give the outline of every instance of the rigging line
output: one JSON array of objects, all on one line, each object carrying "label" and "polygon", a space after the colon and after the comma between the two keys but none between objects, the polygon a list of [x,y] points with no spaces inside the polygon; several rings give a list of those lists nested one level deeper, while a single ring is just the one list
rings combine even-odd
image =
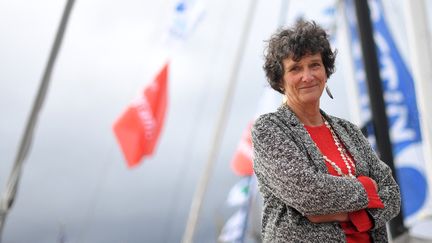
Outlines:
[{"label": "rigging line", "polygon": [[[194,151],[192,150],[193,146],[190,146],[196,143],[198,136],[197,132],[197,127],[192,127],[188,136],[186,140],[183,158],[183,165],[178,172],[176,177],[176,181],[175,185],[179,185],[172,195],[171,200],[171,204],[170,208],[169,213],[167,213],[166,221],[169,221],[164,225],[168,225],[166,234],[163,242],[170,242],[169,238],[173,229],[174,221],[170,219],[170,215],[178,214],[178,207],[175,207],[175,204],[177,204],[177,200],[174,200],[179,198],[179,194],[184,191],[186,180],[184,180],[184,177],[190,169],[192,165],[191,162],[193,158]],[[198,125],[200,120],[203,120],[203,114],[206,108],[203,104],[208,103],[210,97],[204,92],[200,92],[199,101],[201,101],[197,103],[198,107],[195,117]],[[214,45],[209,46],[215,47],[212,52],[210,56],[217,56],[215,55],[220,49],[222,42],[218,40],[221,35],[215,35],[213,41]],[[208,84],[204,80],[200,86],[201,86],[199,90],[205,91]],[[217,33],[222,33],[225,27],[221,23],[218,27]],[[229,6],[229,2],[226,2],[225,7]],[[225,16],[227,13],[225,11]]]},{"label": "rigging line", "polygon": [[234,63],[230,75],[228,84],[226,88],[226,91],[216,126],[216,129],[214,130],[212,146],[211,146],[207,161],[198,183],[196,186],[196,190],[193,197],[185,231],[183,237],[182,242],[185,243],[193,242],[195,231],[202,205],[203,200],[208,186],[209,179],[212,174],[217,155],[220,149],[221,142],[224,134],[224,129],[227,123],[227,118],[229,115],[230,108],[238,79],[240,67],[242,62],[247,40],[253,21],[257,3],[257,0],[252,0],[246,13],[246,20],[240,36],[239,46],[235,55]]},{"label": "rigging line", "polygon": [[[243,243],[244,242],[246,241],[247,237],[248,228],[250,227],[251,221],[251,214],[253,210],[253,205],[256,200],[256,195],[257,195],[256,191],[257,189],[256,178],[252,175],[253,176],[248,176],[248,197],[247,202],[243,207],[245,211],[246,209],[246,214],[243,225],[242,230],[241,236],[239,242]],[[278,19],[278,24],[277,22],[278,28],[282,27],[286,24],[287,14],[289,10],[289,6],[290,2],[289,0],[281,0],[281,4]]]},{"label": "rigging line", "polygon": [[20,146],[15,159],[11,173],[6,186],[6,189],[0,200],[0,241],[1,243],[3,229],[7,215],[13,205],[18,188],[22,171],[23,164],[29,153],[39,113],[43,105],[50,82],[52,71],[60,49],[74,2],[74,0],[68,0],[65,6],[61,20],[50,53],[38,91],[37,95],[32,108],[31,113],[27,122],[24,134],[21,139]]}]

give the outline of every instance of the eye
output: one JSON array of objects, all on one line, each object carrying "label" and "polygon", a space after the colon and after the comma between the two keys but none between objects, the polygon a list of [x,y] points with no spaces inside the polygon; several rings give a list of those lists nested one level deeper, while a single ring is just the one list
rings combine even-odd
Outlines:
[{"label": "eye", "polygon": [[288,70],[291,72],[296,72],[300,71],[300,67],[298,66],[294,66],[292,67],[290,67],[292,68]]},{"label": "eye", "polygon": [[313,68],[321,67],[321,63],[315,62],[317,63],[312,63],[311,66]]}]

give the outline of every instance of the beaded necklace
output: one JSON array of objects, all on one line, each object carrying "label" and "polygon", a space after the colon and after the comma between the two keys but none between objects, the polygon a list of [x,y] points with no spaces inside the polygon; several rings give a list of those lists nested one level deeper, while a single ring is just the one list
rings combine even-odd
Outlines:
[{"label": "beaded necklace", "polygon": [[342,159],[344,162],[347,168],[348,172],[348,174],[344,174],[339,166],[334,162],[327,157],[327,156],[323,155],[324,160],[332,166],[339,175],[344,177],[355,178],[351,170],[351,167],[355,169],[355,165],[353,161],[351,159],[344,147],[343,147],[341,142],[337,136],[336,135],[333,129],[326,120],[322,117],[323,120],[325,125],[330,131],[333,139]]}]

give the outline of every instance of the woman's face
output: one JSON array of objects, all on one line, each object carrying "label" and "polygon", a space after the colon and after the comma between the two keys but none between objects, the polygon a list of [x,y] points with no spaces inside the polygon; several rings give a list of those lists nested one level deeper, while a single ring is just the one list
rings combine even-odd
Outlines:
[{"label": "woman's face", "polygon": [[319,101],[320,98],[326,83],[327,77],[320,53],[310,55],[305,55],[297,62],[289,58],[283,59],[284,71],[284,77],[283,75],[285,95],[287,96],[287,101],[289,105],[301,105],[312,104]]}]

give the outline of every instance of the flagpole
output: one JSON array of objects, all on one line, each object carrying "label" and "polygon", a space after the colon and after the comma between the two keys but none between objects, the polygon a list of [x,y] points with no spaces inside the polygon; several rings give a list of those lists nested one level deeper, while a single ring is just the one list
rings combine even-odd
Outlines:
[{"label": "flagpole", "polygon": [[[403,1],[405,12],[405,19],[407,30],[407,35],[411,67],[413,72],[414,79],[414,83],[416,90],[417,103],[419,104],[419,117],[422,134],[422,141],[426,172],[429,189],[428,194],[432,196],[432,152],[431,148],[432,144],[432,107],[429,100],[430,94],[432,90],[432,85],[430,81],[432,80],[432,71],[430,67],[432,66],[432,51],[430,46],[431,40],[429,36],[430,32],[427,24],[426,5],[425,1],[421,0],[405,0]],[[430,208],[428,213],[432,213],[432,208]]]},{"label": "flagpole", "polygon": [[[373,37],[373,29],[370,16],[369,6],[367,1],[362,1],[354,0],[355,11],[358,25],[361,48],[362,52],[368,90],[371,106],[372,116],[375,128],[375,135],[380,158],[391,168],[393,177],[397,180],[397,179],[389,133],[389,127],[386,113],[381,79],[379,73],[379,68],[374,38]],[[390,232],[393,239],[404,234],[407,230],[404,225],[402,213],[400,212],[395,218],[390,221]]]},{"label": "flagpole", "polygon": [[[248,187],[248,201],[245,207],[246,207],[246,214],[245,221],[243,225],[242,231],[240,239],[240,243],[241,243],[245,242],[248,225],[249,224],[250,214],[253,208],[253,203],[255,199],[256,193],[256,182],[253,174],[249,176]],[[281,4],[279,13],[278,22],[278,26],[279,28],[284,26],[285,24],[289,6],[290,1],[288,0],[281,0]]]},{"label": "flagpole", "polygon": [[31,113],[27,122],[24,134],[21,139],[20,145],[13,166],[12,170],[8,179],[5,191],[2,196],[0,202],[0,241],[1,243],[3,229],[7,215],[11,208],[15,199],[22,170],[23,163],[27,156],[30,149],[31,144],[35,127],[37,123],[38,116],[44,102],[46,94],[48,90],[51,75],[56,59],[59,50],[61,45],[68,21],[74,2],[74,0],[68,0],[64,9],[62,17],[50,54],[38,91],[37,95],[32,108]]},{"label": "flagpole", "polygon": [[189,243],[193,242],[193,238],[201,209],[203,201],[208,184],[219,150],[222,139],[223,132],[226,125],[229,110],[234,93],[238,78],[239,71],[246,45],[246,41],[250,31],[257,3],[257,0],[252,0],[249,6],[244,27],[240,39],[239,46],[237,50],[226,93],[224,98],[215,132],[213,135],[213,141],[209,155],[202,174],[193,197],[185,230],[182,241],[184,243]]}]

